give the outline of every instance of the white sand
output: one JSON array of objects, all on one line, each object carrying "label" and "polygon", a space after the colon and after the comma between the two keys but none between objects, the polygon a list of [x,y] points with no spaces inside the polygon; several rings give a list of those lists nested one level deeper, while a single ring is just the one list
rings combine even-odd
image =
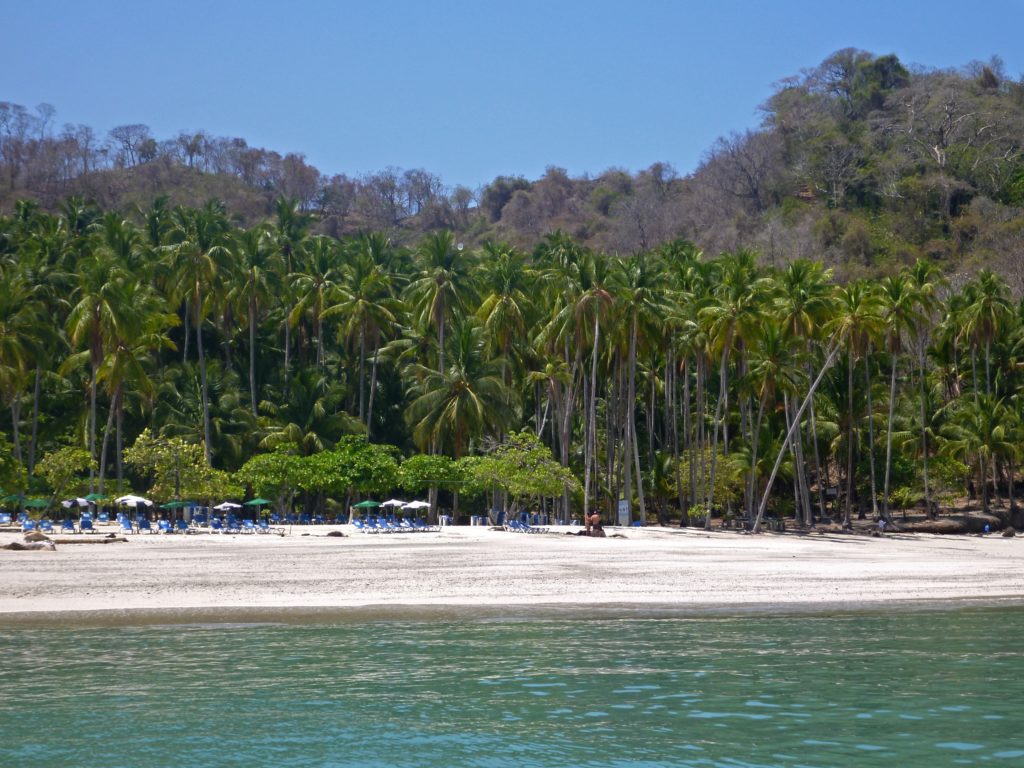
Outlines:
[{"label": "white sand", "polygon": [[[58,545],[58,552],[0,550],[0,624],[26,613],[192,611],[223,609],[349,608],[359,606],[568,606],[590,608],[635,605],[701,610],[775,606],[826,607],[878,605],[893,601],[1024,600],[1024,538],[912,535],[888,536],[765,534],[648,528],[620,530],[626,538],[595,539],[562,535],[528,535],[471,527],[447,528],[438,533],[362,534],[343,526],[346,538],[327,538],[325,527],[294,527],[291,535],[139,535],[122,544]],[[0,534],[0,545],[22,538],[16,534]]]}]

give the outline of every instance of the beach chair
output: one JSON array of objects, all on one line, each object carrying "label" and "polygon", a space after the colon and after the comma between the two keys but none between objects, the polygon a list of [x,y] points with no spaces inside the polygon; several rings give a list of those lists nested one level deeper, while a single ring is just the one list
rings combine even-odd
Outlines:
[{"label": "beach chair", "polygon": [[175,523],[175,531],[186,534],[190,532],[190,527],[188,523],[183,519],[178,519]]},{"label": "beach chair", "polygon": [[97,521],[102,523],[106,523],[110,522],[110,517],[108,511],[100,511],[97,515]]},{"label": "beach chair", "polygon": [[75,533],[75,526],[73,521],[69,518],[65,518],[62,522],[61,527],[61,533]]},{"label": "beach chair", "polygon": [[89,518],[84,518],[80,520],[79,527],[79,532],[83,533],[87,532],[93,532],[95,531],[92,520]]},{"label": "beach chair", "polygon": [[19,523],[23,523],[29,520],[28,513],[23,511],[18,513],[17,519]]},{"label": "beach chair", "polygon": [[237,520],[231,517],[229,517],[224,527],[224,532],[234,534],[241,533],[241,528]]},{"label": "beach chair", "polygon": [[10,513],[4,512],[0,514],[0,524],[8,525],[12,522],[12,518]]},{"label": "beach chair", "polygon": [[169,534],[173,532],[172,527],[170,521],[163,519],[157,520],[157,527],[159,532],[165,534]]},{"label": "beach chair", "polygon": [[22,528],[22,532],[25,533],[35,530],[37,526],[35,522],[29,519],[24,519],[26,520],[21,521]]},{"label": "beach chair", "polygon": [[278,513],[274,512],[270,516],[269,522],[274,525],[281,525],[281,518]]},{"label": "beach chair", "polygon": [[39,521],[38,527],[40,531],[47,534],[53,533],[54,530],[52,522],[48,518],[44,518]]},{"label": "beach chair", "polygon": [[224,529],[222,522],[217,518],[215,517],[210,519],[209,524],[212,533],[223,533]]},{"label": "beach chair", "polygon": [[256,532],[256,527],[254,521],[250,519],[243,519],[241,523],[241,532],[246,533],[252,534]]},{"label": "beach chair", "polygon": [[140,534],[144,531],[150,534],[154,532],[151,524],[148,518],[144,517],[140,517],[137,522],[137,529]]},{"label": "beach chair", "polygon": [[120,518],[119,523],[120,529],[122,533],[135,533],[134,527],[130,519],[126,516]]}]

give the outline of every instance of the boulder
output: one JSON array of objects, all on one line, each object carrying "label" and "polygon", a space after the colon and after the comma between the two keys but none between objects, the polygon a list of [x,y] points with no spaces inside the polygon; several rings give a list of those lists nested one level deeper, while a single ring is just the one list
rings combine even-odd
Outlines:
[{"label": "boulder", "polygon": [[41,532],[39,531],[30,531],[24,535],[24,540],[27,542],[31,542],[50,541],[50,538]]},{"label": "boulder", "polygon": [[1010,538],[1014,537],[1017,533],[1013,527],[1008,527],[1001,534],[1003,537]]}]

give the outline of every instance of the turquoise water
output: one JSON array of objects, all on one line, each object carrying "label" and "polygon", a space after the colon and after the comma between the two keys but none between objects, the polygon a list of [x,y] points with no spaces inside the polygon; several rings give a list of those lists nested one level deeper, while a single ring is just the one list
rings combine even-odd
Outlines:
[{"label": "turquoise water", "polygon": [[966,609],[948,612],[682,618],[466,618],[445,621],[391,620],[315,624],[199,625],[64,629],[0,628],[0,766],[665,766],[871,766],[1024,765],[1024,669],[1021,665],[1024,609]]}]

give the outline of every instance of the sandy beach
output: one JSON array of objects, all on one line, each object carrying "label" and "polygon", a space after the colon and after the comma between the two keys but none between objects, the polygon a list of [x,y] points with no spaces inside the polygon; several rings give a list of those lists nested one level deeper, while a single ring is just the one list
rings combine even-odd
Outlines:
[{"label": "sandy beach", "polygon": [[[260,615],[290,609],[493,607],[569,607],[654,606],[694,610],[784,607],[860,607],[898,602],[974,600],[1000,602],[1024,599],[1024,537],[975,536],[808,534],[762,534],[650,528],[618,530],[624,538],[591,539],[555,533],[531,535],[471,527],[447,527],[438,532],[367,535],[343,527],[294,527],[290,535],[135,535],[126,544],[58,544],[57,551],[0,551],[0,624],[30,617],[85,614],[182,616],[250,611]],[[22,538],[17,533],[0,534],[0,545]],[[347,532],[344,538],[327,537],[329,529]]]}]

